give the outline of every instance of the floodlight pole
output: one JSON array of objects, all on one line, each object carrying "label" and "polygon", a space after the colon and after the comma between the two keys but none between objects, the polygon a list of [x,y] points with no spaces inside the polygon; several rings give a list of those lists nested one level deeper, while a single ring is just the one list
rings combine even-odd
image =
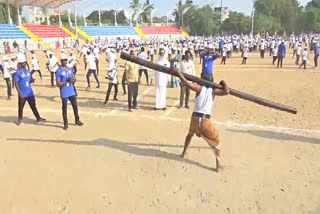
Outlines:
[{"label": "floodlight pole", "polygon": [[101,19],[101,10],[99,8],[98,12],[99,18],[99,26],[102,26]]},{"label": "floodlight pole", "polygon": [[59,26],[62,27],[61,17],[60,6],[58,7],[59,17]]},{"label": "floodlight pole", "polygon": [[223,21],[223,0],[221,0],[221,11],[220,16],[221,14],[221,20],[220,20],[222,25]]},{"label": "floodlight pole", "polygon": [[36,24],[36,16],[35,18],[36,14],[35,11],[35,7],[33,7],[33,24]]},{"label": "floodlight pole", "polygon": [[18,25],[22,25],[21,20],[21,18],[19,6],[17,6],[18,20]]},{"label": "floodlight pole", "polygon": [[115,9],[114,13],[115,19],[115,26],[117,26],[117,11]]},{"label": "floodlight pole", "polygon": [[251,0],[253,1],[252,9],[252,13],[251,28],[251,33],[253,37],[254,24],[254,20],[255,10],[254,6],[255,2],[255,0]]},{"label": "floodlight pole", "polygon": [[72,27],[71,15],[71,11],[72,10],[68,9],[68,18],[69,26]]},{"label": "floodlight pole", "polygon": [[12,24],[12,21],[10,13],[10,8],[9,1],[7,1],[8,15],[8,23],[11,24]]},{"label": "floodlight pole", "polygon": [[76,8],[75,1],[73,1],[74,11],[74,16],[75,22],[74,20],[75,24],[75,29],[76,35],[78,38],[77,25],[77,21]]}]

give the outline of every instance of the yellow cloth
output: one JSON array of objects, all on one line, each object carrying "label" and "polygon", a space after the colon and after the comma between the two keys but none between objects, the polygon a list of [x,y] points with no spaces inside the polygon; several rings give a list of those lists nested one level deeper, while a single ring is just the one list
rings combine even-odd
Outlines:
[{"label": "yellow cloth", "polygon": [[127,61],[126,64],[125,68],[127,72],[126,74],[128,78],[128,81],[131,82],[138,82],[139,77],[138,74],[138,68],[139,66],[134,63]]}]

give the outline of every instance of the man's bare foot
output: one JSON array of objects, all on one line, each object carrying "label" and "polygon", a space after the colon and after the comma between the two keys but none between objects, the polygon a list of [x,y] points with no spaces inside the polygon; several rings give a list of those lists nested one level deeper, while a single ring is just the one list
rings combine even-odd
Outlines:
[{"label": "man's bare foot", "polygon": [[216,169],[217,174],[218,173],[223,171],[225,169],[221,166],[218,166]]},{"label": "man's bare foot", "polygon": [[185,152],[181,154],[181,158],[183,158],[188,157],[188,153],[186,152]]}]

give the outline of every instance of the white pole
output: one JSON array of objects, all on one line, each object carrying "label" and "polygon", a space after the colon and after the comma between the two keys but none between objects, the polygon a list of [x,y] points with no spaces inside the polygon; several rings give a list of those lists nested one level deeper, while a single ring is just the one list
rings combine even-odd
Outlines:
[{"label": "white pole", "polygon": [[117,16],[117,11],[114,11],[115,19],[115,26],[117,26],[117,18],[116,20]]},{"label": "white pole", "polygon": [[167,27],[168,25],[168,13],[167,15]]},{"label": "white pole", "polygon": [[68,18],[69,26],[72,27],[71,15],[71,11],[72,10],[68,9]]},{"label": "white pole", "polygon": [[48,12],[47,15],[47,25],[50,25],[50,20]]},{"label": "white pole", "polygon": [[223,0],[221,0],[221,15],[220,13],[221,17],[221,25],[223,22]]},{"label": "white pole", "polygon": [[251,0],[253,1],[252,12],[252,18],[251,23],[252,21],[251,26],[251,33],[253,37],[254,25],[254,17],[255,9],[254,8],[255,0]]},{"label": "white pole", "polygon": [[101,19],[101,10],[98,11],[99,19],[99,26],[102,26]]},{"label": "white pole", "polygon": [[84,13],[83,17],[84,21],[84,25],[87,26],[86,19],[86,14],[84,9]]},{"label": "white pole", "polygon": [[59,26],[61,27],[62,26],[61,17],[60,6],[58,7],[59,17]]},{"label": "white pole", "polygon": [[18,20],[18,24],[21,25],[22,25],[21,20],[21,18],[19,6],[17,6]]},{"label": "white pole", "polygon": [[36,14],[35,10],[36,10],[34,6],[33,9],[33,23],[36,24]]},{"label": "white pole", "polygon": [[153,20],[152,11],[150,12],[151,20],[151,24],[153,27]]},{"label": "white pole", "polygon": [[75,22],[74,20],[75,23],[75,27],[76,35],[78,38],[77,25],[77,21],[76,8],[75,1],[73,1],[74,11],[74,16]]},{"label": "white pole", "polygon": [[8,23],[11,24],[12,24],[12,21],[10,12],[10,8],[9,1],[7,1],[8,15]]}]

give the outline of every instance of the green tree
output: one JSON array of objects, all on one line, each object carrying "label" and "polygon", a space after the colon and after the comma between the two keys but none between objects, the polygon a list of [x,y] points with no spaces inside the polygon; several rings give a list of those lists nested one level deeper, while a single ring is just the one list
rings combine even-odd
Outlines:
[{"label": "green tree", "polygon": [[142,21],[145,23],[151,23],[151,15],[152,11],[154,8],[154,4],[151,4],[149,0],[145,0],[147,1],[143,4],[142,9],[141,18],[142,16]]},{"label": "green tree", "polygon": [[[101,11],[101,21],[103,24],[114,25],[115,21],[115,17],[114,14],[115,10],[108,10],[106,11]],[[128,19],[127,19],[123,10],[119,11],[117,11],[117,24],[124,25],[128,25],[129,23]],[[95,24],[99,24],[99,11],[93,11],[87,18],[91,23]]]},{"label": "green tree", "polygon": [[244,13],[230,12],[229,16],[222,24],[221,28],[224,32],[241,34],[242,33],[248,33],[250,32],[251,24],[251,17],[245,15]]},{"label": "green tree", "polygon": [[[8,12],[7,4],[5,3],[0,3],[0,23],[9,23]],[[11,5],[10,6],[10,15],[13,22],[14,23],[18,25],[18,16],[17,7],[19,6]],[[20,14],[21,16],[22,8],[23,7],[19,7],[20,11]]]},{"label": "green tree", "polygon": [[131,15],[131,20],[134,21],[139,18],[139,14],[141,9],[141,5],[139,1],[140,0],[132,0],[132,2],[130,4],[130,8],[131,8],[133,13]]}]

